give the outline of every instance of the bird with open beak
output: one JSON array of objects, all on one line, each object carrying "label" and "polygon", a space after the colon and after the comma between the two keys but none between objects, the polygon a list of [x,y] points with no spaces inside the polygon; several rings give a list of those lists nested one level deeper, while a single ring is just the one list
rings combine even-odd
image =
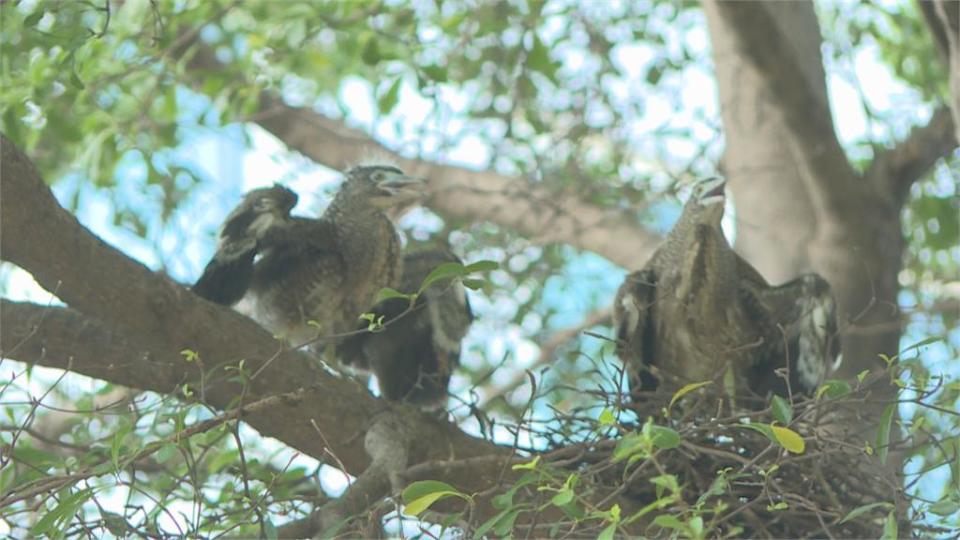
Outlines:
[{"label": "bird with open beak", "polygon": [[[296,346],[311,343],[320,348],[326,343],[336,343],[339,335],[354,330],[358,316],[372,307],[379,289],[397,286],[402,272],[401,244],[398,233],[390,217],[395,209],[415,204],[423,195],[426,184],[425,179],[408,176],[396,167],[388,165],[366,165],[351,168],[345,174],[345,179],[328,208],[319,219],[294,216],[287,214],[264,228],[251,225],[245,228],[246,234],[255,240],[256,252],[244,298],[254,318],[272,332]],[[197,284],[210,281],[205,274]],[[226,300],[237,301],[234,294]],[[209,286],[200,290],[217,289]]]},{"label": "bird with open beak", "polygon": [[[725,183],[720,177],[698,181],[678,220],[644,268],[628,275],[617,294],[614,307],[617,353],[629,373],[632,392],[651,391],[665,383],[669,390],[690,382],[716,381],[739,398],[753,394],[763,396],[772,391],[785,396],[788,382],[792,391],[812,394],[839,355],[835,308],[828,283],[812,272],[778,287],[771,287],[752,266],[735,253],[723,235],[720,224],[724,213]],[[789,377],[785,380],[776,372],[785,367]]]}]

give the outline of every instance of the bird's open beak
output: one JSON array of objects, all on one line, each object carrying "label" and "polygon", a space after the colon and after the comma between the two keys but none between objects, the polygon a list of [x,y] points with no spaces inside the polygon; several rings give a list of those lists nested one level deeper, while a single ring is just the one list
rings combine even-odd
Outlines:
[{"label": "bird's open beak", "polygon": [[422,178],[409,176],[398,173],[392,173],[377,184],[378,188],[390,196],[406,199],[419,197],[424,194],[427,184],[426,179]]},{"label": "bird's open beak", "polygon": [[702,206],[708,206],[717,203],[722,203],[724,200],[725,178],[721,177],[715,177],[703,181],[702,186],[702,194],[699,201]]}]

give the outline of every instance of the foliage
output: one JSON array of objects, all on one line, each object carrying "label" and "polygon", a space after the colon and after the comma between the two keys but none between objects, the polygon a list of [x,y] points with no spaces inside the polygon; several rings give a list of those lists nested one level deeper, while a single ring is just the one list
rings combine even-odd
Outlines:
[{"label": "foliage", "polygon": [[[409,155],[442,162],[453,154],[556,192],[569,193],[659,227],[670,220],[678,182],[714,171],[722,145],[715,107],[690,98],[691,88],[712,87],[704,15],[694,3],[647,1],[621,3],[524,0],[497,2],[354,2],[41,0],[2,6],[0,131],[24,148],[70,209],[104,218],[134,255],[184,281],[212,246],[209,201],[221,198],[204,190],[225,180],[194,155],[206,135],[252,140],[262,91],[364,128]],[[706,414],[709,386],[693,384],[639,411],[623,405],[609,340],[579,333],[539,364],[529,365],[533,344],[607,305],[624,270],[567,246],[543,246],[491,224],[439,220],[416,240],[448,242],[481,266],[446,267],[427,279],[454,277],[483,291],[470,299],[480,316],[458,375],[453,415],[466,429],[516,444],[524,457],[492,497],[493,517],[472,519],[485,496],[435,482],[410,485],[399,497],[406,515],[384,501],[371,512],[372,520],[410,529],[461,526],[473,536],[522,534],[537,514],[546,534],[584,533],[612,539],[637,530],[653,536],[702,537],[762,535],[756,521],[782,524],[789,536],[791,519],[822,517],[837,535],[897,536],[915,524],[934,534],[959,525],[960,453],[955,412],[960,396],[956,373],[931,365],[930,358],[957,358],[959,311],[942,302],[960,266],[957,190],[958,162],[954,159],[914,186],[902,218],[907,250],[902,278],[907,340],[946,336],[891,359],[887,378],[903,390],[898,408],[856,449],[833,445],[805,422],[815,409],[854,407],[869,376],[856,381],[827,381],[806,408],[780,395],[745,422],[731,414],[719,419]],[[4,414],[0,517],[14,535],[276,536],[278,526],[305,517],[343,487],[340,473],[262,438],[235,419],[196,404],[203,389],[185,386],[174,396],[124,394],[114,386],[10,363],[12,375],[0,385]],[[867,127],[844,143],[859,167],[898,139],[946,92],[946,77],[912,4],[838,3],[821,8],[827,68],[862,93]],[[907,473],[908,514],[887,488],[838,505],[825,479],[809,475],[806,464],[822,459],[822,477],[846,478],[866,457],[887,458],[899,447],[911,458]],[[860,58],[877,58],[904,89],[906,106],[875,105],[852,68]],[[347,94],[369,91],[369,115],[352,109]],[[238,381],[250,380],[240,361],[232,370]],[[183,361],[201,365],[203,359],[187,348]],[[423,117],[413,117],[409,103],[423,104]],[[473,271],[485,272],[483,284],[473,280]]]}]

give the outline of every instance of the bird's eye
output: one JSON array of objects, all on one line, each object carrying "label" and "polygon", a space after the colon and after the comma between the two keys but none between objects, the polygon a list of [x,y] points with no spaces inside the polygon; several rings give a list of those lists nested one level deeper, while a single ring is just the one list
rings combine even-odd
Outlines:
[{"label": "bird's eye", "polygon": [[383,171],[377,170],[378,171],[374,171],[370,178],[376,183],[380,182],[384,179],[384,175]]}]

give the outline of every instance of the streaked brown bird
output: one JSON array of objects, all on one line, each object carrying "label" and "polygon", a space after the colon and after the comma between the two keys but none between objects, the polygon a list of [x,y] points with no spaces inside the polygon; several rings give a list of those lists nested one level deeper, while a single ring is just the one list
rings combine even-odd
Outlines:
[{"label": "streaked brown bird", "polygon": [[[405,401],[427,409],[443,406],[452,370],[459,364],[461,341],[466,334],[473,317],[464,286],[458,280],[442,279],[432,283],[417,298],[412,307],[406,298],[392,298],[379,303],[371,312],[385,325],[378,331],[361,333],[347,338],[336,350],[342,363],[361,369],[371,369],[377,378],[382,396],[390,401]],[[427,249],[407,253],[403,259],[403,275],[399,290],[407,294],[416,293],[426,278],[433,270],[446,263],[461,263],[449,250]]]},{"label": "streaked brown bird", "polygon": [[840,355],[834,301],[828,283],[813,272],[773,288],[753,267],[733,251],[723,235],[720,224],[725,207],[724,180],[713,178],[698,182],[677,223],[643,269],[629,274],[616,295],[614,313],[618,355],[628,370],[632,390],[653,390],[666,381],[672,389],[680,384],[722,379],[730,369],[738,397],[750,393],[763,396],[772,391],[785,396],[786,383],[775,371],[787,367],[791,389],[811,395]]},{"label": "streaked brown bird", "polygon": [[290,217],[272,220],[265,230],[247,227],[247,231],[256,237],[256,255],[245,298],[250,304],[253,317],[273,333],[298,346],[321,338],[314,348],[319,349],[323,344],[337,341],[336,335],[353,330],[358,316],[371,308],[379,289],[398,285],[401,271],[400,241],[390,217],[396,208],[407,206],[421,198],[425,184],[424,180],[408,176],[394,166],[372,165],[348,169],[344,182],[321,218]]}]

